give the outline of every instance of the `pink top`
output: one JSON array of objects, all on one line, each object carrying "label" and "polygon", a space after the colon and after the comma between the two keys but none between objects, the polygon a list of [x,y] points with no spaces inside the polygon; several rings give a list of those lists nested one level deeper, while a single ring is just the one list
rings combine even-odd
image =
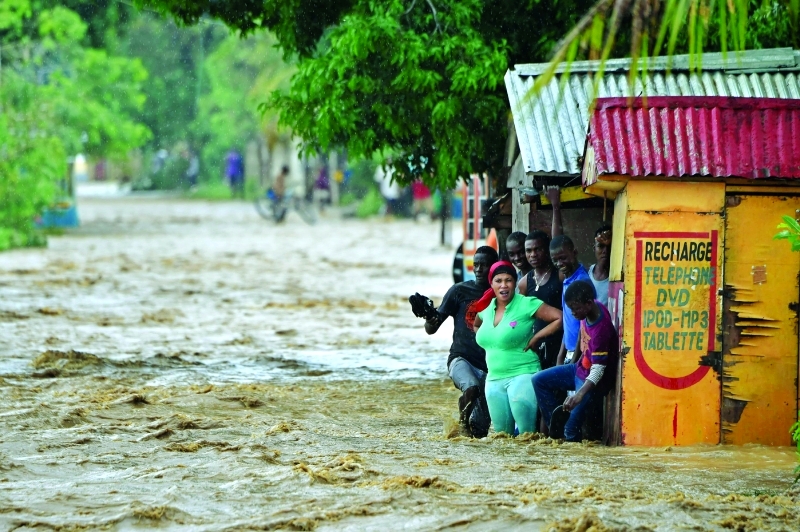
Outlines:
[{"label": "pink top", "polygon": [[418,180],[412,183],[411,187],[413,199],[418,200],[429,198],[431,195],[429,188],[424,184]]}]

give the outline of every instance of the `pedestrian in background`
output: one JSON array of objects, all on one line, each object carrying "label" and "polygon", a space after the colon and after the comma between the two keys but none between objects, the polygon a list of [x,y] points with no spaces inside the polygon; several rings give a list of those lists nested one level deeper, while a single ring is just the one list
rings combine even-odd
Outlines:
[{"label": "pedestrian in background", "polygon": [[392,160],[390,157],[387,161],[387,166],[386,171],[380,164],[376,169],[374,179],[379,186],[379,190],[385,202],[386,208],[386,215],[393,215],[398,214],[399,208],[398,204],[400,197],[402,191],[398,183],[393,180],[394,170],[392,166]]},{"label": "pedestrian in background", "polygon": [[312,195],[315,206],[321,212],[323,213],[324,205],[331,204],[331,185],[327,167],[324,163],[320,169],[317,179],[315,180]]},{"label": "pedestrian in background", "polygon": [[190,188],[194,188],[197,186],[199,173],[199,158],[197,154],[192,149],[188,149],[186,155],[188,162],[188,166],[185,175]]},{"label": "pedestrian in background", "polygon": [[288,179],[290,172],[289,166],[283,165],[280,172],[274,177],[272,185],[272,191],[274,195],[273,204],[273,211],[276,222],[282,222],[285,218],[286,214],[288,210],[286,202],[284,201],[286,194],[286,180]]},{"label": "pedestrian in background", "polygon": [[424,211],[430,216],[432,220],[435,219],[435,215],[433,207],[433,202],[430,189],[420,180],[416,180],[411,185],[413,200],[413,215],[416,222],[420,214]]},{"label": "pedestrian in background", "polygon": [[233,198],[239,197],[244,198],[244,163],[241,154],[234,149],[231,149],[226,156],[226,178]]}]

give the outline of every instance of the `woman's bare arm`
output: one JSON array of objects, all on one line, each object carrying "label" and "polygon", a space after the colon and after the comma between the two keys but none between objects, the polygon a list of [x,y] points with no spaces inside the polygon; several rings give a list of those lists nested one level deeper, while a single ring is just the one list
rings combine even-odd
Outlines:
[{"label": "woman's bare arm", "polygon": [[554,334],[562,328],[562,319],[563,315],[561,310],[543,303],[534,315],[535,318],[551,322],[535,334],[529,341],[525,349],[526,350],[534,349],[537,344],[544,338]]},{"label": "woman's bare arm", "polygon": [[544,321],[551,322],[562,319],[563,315],[562,311],[556,308],[545,303],[543,303],[537,310],[533,317]]}]

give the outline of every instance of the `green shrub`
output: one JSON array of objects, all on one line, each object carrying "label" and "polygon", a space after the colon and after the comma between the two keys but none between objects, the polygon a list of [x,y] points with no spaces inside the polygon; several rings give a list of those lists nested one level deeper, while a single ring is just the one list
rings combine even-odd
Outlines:
[{"label": "green shrub", "polygon": [[227,200],[231,199],[231,191],[227,184],[220,180],[214,181],[201,183],[195,188],[187,192],[187,197],[195,199],[212,200]]},{"label": "green shrub", "polygon": [[339,201],[339,207],[346,207],[351,205],[357,202],[358,200],[354,193],[350,192],[346,192],[340,196]]},{"label": "green shrub", "polygon": [[168,159],[162,171],[153,177],[154,187],[159,190],[172,190],[184,187],[188,187],[188,182],[186,176],[186,172],[190,163],[185,157],[176,156]]},{"label": "green shrub", "polygon": [[360,218],[366,218],[378,214],[381,208],[384,204],[384,199],[376,189],[372,189],[367,194],[360,202],[356,211],[356,216]]},{"label": "green shrub", "polygon": [[261,187],[257,178],[248,177],[245,179],[244,194],[246,200],[253,201],[263,193]]},{"label": "green shrub", "polygon": [[22,79],[10,71],[3,73],[3,84],[0,88],[0,101],[3,111],[0,115],[0,250],[31,245],[41,245],[44,237],[35,230],[34,219],[56,198],[56,182],[65,176],[67,169],[64,145],[52,130],[53,120],[52,107],[39,98],[40,88]]},{"label": "green shrub", "polygon": [[361,160],[350,166],[351,174],[345,185],[344,183],[340,190],[340,199],[347,195],[351,195],[356,199],[363,199],[372,191],[377,191],[378,187],[374,179],[375,171],[378,165],[370,160]]}]

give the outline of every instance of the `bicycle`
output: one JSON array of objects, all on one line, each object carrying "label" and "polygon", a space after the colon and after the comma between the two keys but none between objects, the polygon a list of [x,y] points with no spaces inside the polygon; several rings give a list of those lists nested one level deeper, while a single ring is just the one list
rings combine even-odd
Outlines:
[{"label": "bicycle", "polygon": [[265,193],[259,196],[255,201],[255,207],[258,213],[262,218],[279,223],[284,221],[289,210],[294,210],[307,224],[312,225],[316,223],[317,219],[317,214],[311,201],[307,200],[302,196],[287,190],[283,197],[279,198],[272,189],[268,189]]}]

